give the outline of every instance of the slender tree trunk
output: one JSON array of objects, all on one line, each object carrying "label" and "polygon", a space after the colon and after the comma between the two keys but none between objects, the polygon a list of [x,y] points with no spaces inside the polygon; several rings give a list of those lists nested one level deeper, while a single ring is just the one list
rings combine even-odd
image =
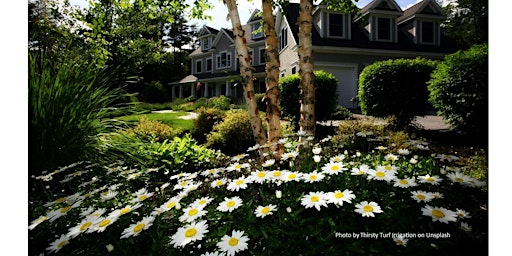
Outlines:
[{"label": "slender tree trunk", "polygon": [[283,145],[276,143],[282,138],[281,123],[281,113],[279,107],[279,96],[280,92],[279,87],[279,67],[280,69],[278,42],[277,35],[275,29],[275,22],[272,10],[273,12],[272,0],[262,0],[263,31],[265,36],[265,56],[266,62],[265,73],[266,93],[264,99],[266,102],[266,120],[268,128],[268,142],[272,145],[270,149],[279,153],[275,156],[279,159],[283,152]]},{"label": "slender tree trunk", "polygon": [[312,20],[313,0],[300,0],[298,21],[299,29],[298,38],[299,36],[299,44],[298,48],[299,62],[300,87],[301,103],[300,111],[301,115],[299,121],[300,131],[305,131],[307,136],[315,136],[315,130],[316,121],[315,112],[315,90],[312,53]]},{"label": "slender tree trunk", "polygon": [[248,52],[247,42],[244,36],[245,32],[242,27],[237,7],[236,0],[224,0],[224,4],[226,4],[229,13],[229,17],[231,21],[235,38],[236,49],[240,66],[240,73],[244,91],[244,95],[248,109],[252,129],[254,138],[257,144],[262,145],[266,143],[267,139],[263,129],[261,118],[259,116],[254,89],[254,73],[251,64],[251,57]]}]

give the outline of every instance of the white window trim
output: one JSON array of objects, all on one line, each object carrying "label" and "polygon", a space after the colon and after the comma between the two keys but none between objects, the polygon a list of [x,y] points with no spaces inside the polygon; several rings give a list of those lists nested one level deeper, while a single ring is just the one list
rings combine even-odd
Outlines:
[{"label": "white window trim", "polygon": [[[231,61],[232,61],[231,57],[231,53],[227,51],[221,51],[223,52],[218,52],[220,53],[216,55],[216,65],[217,69],[224,69],[231,68]],[[220,59],[223,53],[227,54],[226,55],[226,66],[220,66],[221,62],[221,59]],[[229,59],[229,61],[227,60]],[[229,55],[229,58],[228,57]]]},{"label": "white window trim", "polygon": [[258,39],[263,37],[263,30],[262,30],[258,33],[254,34],[256,33],[253,32],[257,30],[257,28],[255,28],[258,24],[261,27],[262,26],[260,22],[258,22],[253,24],[252,23],[251,30],[251,39]]},{"label": "white window trim", "polygon": [[[346,38],[345,20],[346,20],[345,14],[341,13],[327,12],[327,29],[326,27],[327,33],[327,37],[330,38],[339,38],[343,39]],[[340,15],[342,15],[342,22],[343,20],[342,27],[342,36],[334,36],[330,35],[330,16],[331,14]]]},{"label": "white window trim", "polygon": [[[421,44],[430,45],[435,45],[437,44],[436,29],[436,22],[427,20],[421,20],[419,21],[420,29],[420,34],[419,32],[420,38],[420,42]],[[432,42],[427,42],[423,41],[423,22],[428,22],[432,23],[432,30],[433,28],[432,35]]]},{"label": "white window trim", "polygon": [[[378,15],[375,19],[376,26],[375,33],[376,33],[375,38],[376,41],[385,42],[393,42],[393,19],[389,17],[378,17]],[[388,19],[389,21],[389,39],[380,39],[379,36],[378,32],[379,30],[379,18],[382,19]]]},{"label": "white window trim", "polygon": [[[206,58],[205,65],[206,63],[205,68],[205,72],[211,72],[213,69],[213,58],[209,57],[210,58]],[[208,60],[212,61],[211,62],[211,66],[209,70],[208,68]]]},{"label": "white window trim", "polygon": [[[195,65],[194,69],[195,67],[195,72],[196,74],[203,73],[202,68],[202,59],[198,59],[200,60],[195,60]],[[198,64],[199,62],[200,64],[201,70],[199,71],[197,70]]]},{"label": "white window trim", "polygon": [[[208,37],[203,38],[199,39],[201,40],[201,48],[203,51],[211,49],[212,45],[212,38],[208,36]],[[207,40],[208,42],[208,47],[205,47],[204,43],[205,41],[203,40]]]}]

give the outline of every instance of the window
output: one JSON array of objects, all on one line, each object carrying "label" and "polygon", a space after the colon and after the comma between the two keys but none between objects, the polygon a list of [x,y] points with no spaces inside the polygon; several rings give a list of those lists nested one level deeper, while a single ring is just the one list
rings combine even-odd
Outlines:
[{"label": "window", "polygon": [[210,49],[211,47],[211,37],[205,37],[207,38],[202,38],[201,41],[201,46],[203,51],[206,50]]},{"label": "window", "polygon": [[[263,33],[261,28],[261,23],[259,22],[252,25],[252,39],[255,39],[263,37]],[[254,32],[257,31],[259,32]]]},{"label": "window", "polygon": [[297,69],[295,65],[293,68],[292,66],[291,72],[292,74],[296,74],[296,69]]},{"label": "window", "polygon": [[328,36],[333,37],[344,37],[343,20],[343,14],[339,14],[329,13],[328,24]]},{"label": "window", "polygon": [[207,58],[206,61],[206,70],[207,72],[212,70],[212,65],[213,67],[212,62],[212,58]]},{"label": "window", "polygon": [[380,40],[391,40],[391,20],[388,18],[377,18],[377,39]]},{"label": "window", "polygon": [[196,73],[201,73],[202,71],[202,62],[201,60],[197,60],[196,63]]},{"label": "window", "polygon": [[279,36],[280,46],[279,44],[279,49],[280,51],[286,47],[287,45],[287,37],[288,39],[287,27],[283,27]]},{"label": "window", "polygon": [[421,23],[421,42],[424,43],[434,43],[434,24],[433,22],[423,21]]},{"label": "window", "polygon": [[231,54],[226,52],[222,52],[218,55],[217,56],[217,68],[226,68],[231,67]]},{"label": "window", "polygon": [[265,48],[259,48],[259,64],[263,64],[266,63],[265,52]]}]

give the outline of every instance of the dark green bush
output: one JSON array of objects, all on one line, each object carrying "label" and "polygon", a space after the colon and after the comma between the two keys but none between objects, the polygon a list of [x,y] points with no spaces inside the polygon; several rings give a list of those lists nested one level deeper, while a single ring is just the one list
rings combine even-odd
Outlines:
[{"label": "dark green bush", "polygon": [[[320,70],[314,72],[315,76],[315,96],[316,100],[315,105],[315,110],[316,120],[321,121],[328,120],[331,116],[332,113],[336,111],[338,94],[336,90],[337,86],[337,80],[333,75]],[[300,118],[300,91],[299,86],[300,78],[298,74],[293,74],[280,79],[279,83],[281,92],[280,95],[280,105],[283,117],[287,117],[297,124]]]},{"label": "dark green bush", "polygon": [[358,94],[360,107],[363,114],[378,117],[396,116],[393,126],[397,129],[401,129],[406,127],[412,120],[415,116],[424,115],[429,108],[427,84],[430,78],[430,75],[439,62],[418,58],[416,59],[401,59],[382,61],[376,62],[366,67],[361,73],[359,79],[359,90]]},{"label": "dark green bush", "polygon": [[331,119],[336,120],[342,120],[350,118],[353,115],[351,111],[346,108],[341,106],[337,106],[336,109],[336,111],[331,114]]},{"label": "dark green bush", "polygon": [[140,93],[143,102],[154,103],[161,103],[166,102],[170,100],[169,92],[168,91],[160,82],[156,81],[153,81],[148,83],[144,83],[142,86],[142,90]]},{"label": "dark green bush", "polygon": [[207,106],[211,108],[215,108],[221,110],[226,110],[230,109],[231,101],[231,99],[230,98],[223,95],[219,95],[221,96],[216,96],[208,99],[207,104]]},{"label": "dark green bush", "polygon": [[430,93],[430,101],[438,112],[441,115],[449,122],[454,130],[464,134],[473,135],[485,135],[488,131],[488,46],[486,45],[477,45],[465,51],[461,51],[446,56],[444,62],[440,64],[433,74],[428,86]]},{"label": "dark green bush", "polygon": [[192,132],[193,137],[200,143],[205,143],[207,135],[213,130],[213,126],[217,123],[221,121],[223,116],[223,111],[216,108],[199,108],[197,111],[198,117],[194,121],[194,128]]},{"label": "dark green bush", "polygon": [[255,144],[249,116],[247,111],[238,109],[234,109],[226,112],[223,120],[213,126],[213,130],[207,137],[207,141],[206,145],[212,148],[221,150],[224,153],[229,155],[238,154],[241,152],[245,152],[247,149]]}]

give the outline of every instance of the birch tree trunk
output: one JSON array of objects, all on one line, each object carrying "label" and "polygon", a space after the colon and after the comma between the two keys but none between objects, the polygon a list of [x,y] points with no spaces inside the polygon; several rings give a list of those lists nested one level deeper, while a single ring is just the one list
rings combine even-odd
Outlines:
[{"label": "birch tree trunk", "polygon": [[278,153],[277,154],[276,158],[280,158],[283,153],[283,145],[276,143],[282,138],[281,123],[281,113],[279,107],[279,96],[280,92],[279,87],[279,70],[280,66],[277,34],[275,30],[275,22],[273,14],[273,5],[272,0],[262,0],[263,31],[265,36],[265,58],[266,62],[265,73],[266,93],[264,99],[266,102],[266,120],[268,128],[268,143],[272,145],[270,149]]},{"label": "birch tree trunk", "polygon": [[315,136],[315,127],[316,123],[315,110],[315,90],[312,53],[312,20],[313,0],[300,0],[299,9],[299,15],[298,19],[299,31],[298,35],[299,39],[298,53],[299,57],[299,69],[300,81],[299,88],[300,86],[301,104],[300,111],[301,115],[299,121],[300,131],[306,132],[306,136]]},{"label": "birch tree trunk", "polygon": [[254,89],[254,73],[251,64],[251,57],[248,52],[247,42],[244,36],[245,32],[242,27],[237,7],[236,0],[223,0],[228,9],[228,14],[232,24],[236,47],[237,55],[240,65],[240,71],[246,103],[249,115],[254,138],[257,144],[262,145],[266,143],[267,139],[263,129],[262,123],[257,106]]}]

